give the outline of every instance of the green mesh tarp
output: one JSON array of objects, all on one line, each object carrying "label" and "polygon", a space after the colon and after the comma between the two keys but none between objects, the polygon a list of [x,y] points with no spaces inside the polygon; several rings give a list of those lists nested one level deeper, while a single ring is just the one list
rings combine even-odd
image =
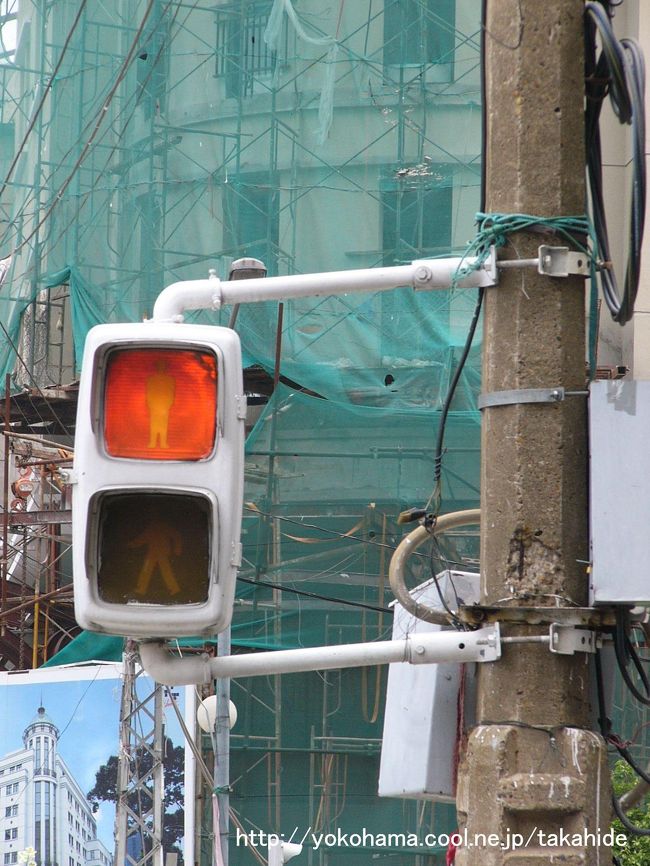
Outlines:
[{"label": "green mesh tarp", "polygon": [[[71,383],[77,376],[85,334],[93,324],[150,318],[157,293],[176,280],[206,277],[210,268],[226,279],[232,260],[245,255],[262,258],[271,275],[385,266],[465,251],[479,204],[481,135],[480,0],[388,0],[378,3],[271,0],[177,3],[160,0],[114,0],[110,5],[61,0],[55,4],[21,5],[18,47],[0,69],[0,160],[6,181],[0,199],[0,322],[0,375],[14,369],[17,387]],[[433,451],[445,397],[464,343],[475,300],[474,292],[415,292],[406,288],[393,292],[305,299],[284,305],[279,368],[285,382],[256,422],[247,447],[243,564],[233,622],[233,640],[244,647],[270,648],[373,639],[389,635],[387,572],[390,554],[405,531],[395,520],[403,508],[425,505],[433,489]],[[294,826],[351,827],[371,812],[382,827],[450,826],[451,818],[411,804],[377,802],[373,789],[381,728],[382,678],[369,674],[305,676],[284,695],[278,683],[245,684],[240,695],[246,734],[237,747],[236,805],[268,830],[279,815]],[[478,500],[478,412],[480,344],[477,340],[448,417],[443,464],[443,510],[474,506]],[[276,358],[278,306],[270,304],[242,306],[237,322],[246,361],[272,372]],[[476,536],[466,532],[431,563],[427,554],[415,559],[410,580],[415,583],[446,563],[477,563]],[[413,852],[372,852],[373,862],[414,863]],[[283,796],[282,769],[298,778],[304,797]],[[68,652],[99,654],[98,638],[83,636]],[[336,863],[366,862],[369,851],[336,851]],[[188,317],[225,325],[232,310]],[[245,850],[232,850],[233,866],[251,861]],[[259,762],[262,747],[281,758]],[[418,853],[419,862],[435,863],[437,854]],[[331,853],[322,852],[311,859],[320,865]],[[117,644],[105,644],[101,653],[116,653]],[[286,708],[295,701],[297,726]],[[358,756],[359,742],[373,746]]]},{"label": "green mesh tarp", "polygon": [[[83,631],[41,667],[50,668],[89,661],[121,661],[124,650],[124,639],[116,636],[104,635]],[[244,628],[235,626],[232,630],[232,643],[234,647],[262,650],[280,649],[299,645],[299,632],[294,632],[293,639],[289,629],[283,629],[281,643],[250,635],[254,624],[247,623]],[[186,638],[179,641],[180,647],[201,647],[211,642],[200,638]],[[277,616],[281,620],[284,615],[280,612]],[[244,632],[243,636],[239,637],[239,632]],[[212,643],[216,644],[216,637]]]},{"label": "green mesh tarp", "polygon": [[[334,608],[348,630],[363,627],[381,631],[381,615],[365,608],[355,609],[354,601],[383,609],[391,598],[385,582],[390,555],[406,530],[395,522],[400,511],[427,500],[433,485],[433,450],[440,419],[440,412],[354,406],[317,398],[280,385],[247,440],[245,499],[243,521],[243,560],[233,623],[233,645],[271,649],[336,642],[339,632],[329,633],[325,617]],[[476,506],[478,500],[479,428],[476,412],[453,412],[447,426],[448,445],[443,461],[443,488],[448,511]],[[85,635],[53,660],[53,664],[102,657],[90,636]],[[468,561],[477,561],[476,534],[462,534],[455,544],[462,544]],[[429,562],[416,559],[412,565],[414,583],[428,578]],[[273,584],[283,591],[280,610],[275,606]]]},{"label": "green mesh tarp", "polygon": [[[231,260],[244,254],[262,257],[272,275],[392,264],[463,250],[471,235],[480,182],[479,0],[393,0],[382,5],[347,3],[320,8],[311,0],[214,3],[200,0],[187,8],[160,0],[81,5],[80,0],[61,0],[32,16],[25,7],[19,16],[20,41],[12,62],[1,66],[0,132],[6,181],[1,198],[0,258],[3,272],[0,316],[11,340],[0,346],[3,371],[15,367],[17,348],[31,373],[58,382],[73,379],[87,328],[100,321],[134,321],[150,315],[158,292],[174,280],[206,276],[209,267],[226,278]],[[369,396],[382,376],[399,371],[400,400],[417,400],[404,386],[426,365],[446,367],[445,347],[462,339],[466,301],[403,294],[295,302],[286,312],[284,332],[286,374],[295,380],[303,367],[313,366],[313,391],[338,398],[360,388]],[[250,360],[272,363],[275,310],[250,308],[241,312],[241,328]],[[45,322],[44,308],[58,289],[67,306],[62,321]],[[75,353],[61,360],[54,348],[63,328],[69,340],[72,325]],[[32,315],[21,342],[20,315],[32,306]]]}]

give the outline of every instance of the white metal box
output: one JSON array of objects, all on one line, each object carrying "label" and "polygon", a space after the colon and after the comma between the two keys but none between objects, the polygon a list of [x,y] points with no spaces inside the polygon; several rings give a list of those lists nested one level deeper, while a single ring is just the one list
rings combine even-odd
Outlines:
[{"label": "white metal box", "polygon": [[646,567],[650,551],[650,381],[619,381],[595,381],[590,388],[590,497],[592,566],[590,588],[590,603],[650,604],[650,582]]},{"label": "white metal box", "polygon": [[[379,796],[424,799],[453,802],[455,798],[455,754],[458,735],[462,665],[457,662],[425,665],[390,664],[389,670],[378,790]],[[446,570],[437,577],[447,604],[454,610],[458,603],[471,604],[479,601],[479,574]],[[407,634],[437,632],[447,627],[432,624],[416,619],[395,601],[393,639],[404,639]],[[466,724],[472,724],[475,714],[475,665],[466,665],[464,688],[464,715]],[[430,580],[411,591],[415,598],[431,607],[442,607],[434,581]]]}]

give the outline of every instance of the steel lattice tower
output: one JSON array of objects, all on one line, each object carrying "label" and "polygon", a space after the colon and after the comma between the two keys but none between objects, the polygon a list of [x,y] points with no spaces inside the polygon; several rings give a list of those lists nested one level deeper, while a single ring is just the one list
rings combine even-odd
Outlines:
[{"label": "steel lattice tower", "polygon": [[137,655],[133,646],[129,643],[126,651],[120,714],[120,746],[118,759],[117,804],[115,823],[116,852],[114,861],[121,866],[163,866],[162,836],[163,826],[163,700],[162,686],[154,684],[152,688],[143,675],[143,671],[136,663]]}]

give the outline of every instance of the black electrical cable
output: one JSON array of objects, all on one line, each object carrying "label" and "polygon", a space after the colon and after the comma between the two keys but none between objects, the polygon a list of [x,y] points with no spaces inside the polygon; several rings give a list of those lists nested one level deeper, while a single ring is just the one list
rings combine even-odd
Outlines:
[{"label": "black electrical cable", "polygon": [[[614,746],[621,756],[641,779],[650,785],[650,777],[636,762],[629,751],[611,732],[611,722],[607,715],[604,697],[603,677],[601,655],[598,649],[595,656],[596,681],[599,716],[598,720],[602,735],[606,742]],[[625,828],[634,835],[641,836],[650,836],[650,830],[635,825],[626,816],[617,797],[612,793],[612,803],[614,811]]]},{"label": "black electrical cable", "polygon": [[626,654],[631,659],[644,686],[646,694],[650,695],[650,684],[641,659],[636,648],[630,639],[629,635],[625,635],[624,639],[624,643]]},{"label": "black electrical cable", "polygon": [[[256,506],[249,505],[245,503],[243,507],[245,511],[251,512],[254,515],[267,517],[276,520],[283,521],[301,528],[313,529],[330,535],[337,539],[345,539],[362,543],[366,545],[370,545],[392,551],[397,550],[397,544],[391,544],[375,540],[374,538],[360,536],[341,532],[319,525],[291,518],[260,509]],[[425,557],[426,555],[415,550],[411,555],[414,557]],[[259,546],[270,546],[268,544]]]},{"label": "black electrical cable", "polygon": [[619,743],[614,739],[610,738],[607,742],[611,743],[623,759],[643,781],[650,785],[650,776],[635,760],[627,747]]},{"label": "black electrical cable", "polygon": [[[73,223],[79,219],[79,215],[97,186],[101,179],[105,179],[115,152],[120,146],[128,125],[132,120],[138,105],[138,96],[135,91],[115,115],[110,126],[95,143],[100,145],[109,132],[114,132],[113,126],[121,119],[122,125],[121,131],[115,133],[116,139],[112,145],[104,162],[104,166],[97,173],[95,179],[89,188],[83,194],[80,199],[78,211],[59,231],[58,235],[50,245],[50,251],[54,249]],[[146,89],[165,48],[168,43],[163,41],[160,46],[157,54],[146,75],[140,82],[140,89]],[[181,25],[181,29],[198,4],[199,0],[195,0],[194,4],[190,6],[184,21]],[[174,0],[170,0],[159,15],[158,22],[166,15]],[[170,31],[179,13],[180,7],[177,7],[170,22]],[[72,145],[59,161],[63,162],[72,152],[74,148]],[[50,241],[49,231],[40,239],[42,244]],[[53,173],[45,179],[45,184],[52,179]],[[130,113],[123,119],[128,109]],[[172,38],[170,33],[169,44]]]},{"label": "black electrical cable", "polygon": [[[628,635],[629,627],[629,615],[627,611],[619,607],[616,612],[616,624],[614,634],[614,648],[619,669],[627,687],[636,699],[645,706],[650,706],[650,682],[637,652]],[[643,686],[644,692],[642,693],[632,679],[628,670],[628,664],[631,659]]]},{"label": "black electrical cable", "polygon": [[[48,219],[59,202],[93,146],[96,138],[107,116],[108,108],[116,94],[120,85],[130,69],[148,18],[154,6],[154,0],[147,0],[147,5],[126,55],[123,60],[107,94],[100,108],[93,121],[86,125],[86,129],[92,126],[92,130],[89,136],[83,144],[79,155],[70,171],[59,187],[44,215],[38,219],[28,235],[12,250],[14,256],[29,243]],[[164,11],[171,5],[173,0],[169,0]]]},{"label": "black electrical cable", "polygon": [[56,64],[48,80],[43,88],[38,104],[34,109],[20,144],[16,150],[11,163],[0,186],[0,199],[5,191],[33,130],[37,120],[42,111],[47,97],[56,79],[73,36],[86,6],[88,0],[81,0],[79,7],[70,29],[66,37]]},{"label": "black electrical cable", "polygon": [[[630,39],[617,40],[610,19],[610,3],[589,1],[585,4],[586,104],[585,123],[586,129],[587,166],[591,199],[592,217],[601,263],[599,274],[603,296],[614,320],[623,325],[632,318],[639,283],[641,253],[645,214],[646,184],[645,155],[645,66],[642,52],[637,42]],[[599,123],[602,106],[607,95],[620,122],[632,125],[633,150],[632,165],[633,176],[630,212],[630,232],[628,256],[622,295],[612,265],[604,201],[602,174],[602,153]],[[602,49],[597,57],[596,36],[600,38]]]},{"label": "black electrical cable", "polygon": [[[443,608],[449,617],[451,624],[462,630],[468,630],[467,625],[460,620],[457,613],[461,605],[455,585],[451,576],[451,570],[447,561],[443,554],[436,536],[432,532],[431,537],[431,545],[429,563],[431,577],[435,585],[440,602]],[[435,570],[434,559],[435,556],[443,561],[449,573],[449,579],[455,596],[456,608],[456,613],[452,610],[447,602]]]},{"label": "black electrical cable", "polygon": [[598,722],[604,739],[615,748],[628,765],[646,782],[650,785],[650,775],[641,767],[636,762],[628,748],[619,738],[612,734],[611,727],[611,721],[607,716],[604,698],[603,677],[601,655],[600,650],[597,650],[595,660],[597,691],[599,714]]},{"label": "black electrical cable", "polygon": [[[480,287],[472,320],[464,348],[446,397],[442,410],[437,439],[434,463],[434,492],[432,499],[439,497],[440,492],[444,438],[447,417],[455,391],[472,344],[482,305],[484,289]],[[486,23],[487,0],[482,0],[481,17],[481,87],[483,108],[481,117],[482,145],[482,153],[485,154],[485,150],[487,138],[487,115],[485,109],[486,77],[485,61]],[[480,212],[484,212],[486,204],[486,176],[484,163],[481,167]]]},{"label": "black electrical cable", "polygon": [[247,578],[238,575],[237,580],[253,586],[261,586],[297,595],[316,599],[342,605],[369,610],[380,613],[393,613],[393,609],[356,601],[333,597],[326,596],[305,590],[301,590],[267,581]]},{"label": "black electrical cable", "polygon": [[483,155],[481,163],[480,210],[482,213],[486,213],[486,189],[487,187],[485,165],[485,158],[487,138],[487,114],[485,102],[487,93],[486,78],[486,35],[487,13],[487,0],[482,0],[481,13],[480,61],[481,103],[481,152]]},{"label": "black electrical cable", "polygon": [[612,796],[612,804],[617,817],[626,829],[635,836],[650,837],[650,830],[636,825],[628,819],[620,804],[620,801],[614,796]]},{"label": "black electrical cable", "polygon": [[[484,289],[480,287],[471,324],[461,357],[459,361],[443,405],[437,437],[434,461],[434,489],[427,505],[427,510],[433,502],[434,515],[438,513],[441,495],[441,484],[442,462],[446,421],[459,379],[461,375],[471,347],[478,322],[483,301]],[[482,0],[481,13],[481,57],[480,66],[482,103],[481,124],[481,151],[484,156],[486,151],[487,135],[487,113],[485,108],[486,82],[486,48],[487,0]],[[480,212],[486,212],[486,174],[483,156],[481,168],[480,203]]]},{"label": "black electrical cable", "polygon": [[604,697],[603,679],[601,653],[600,649],[597,649],[595,655],[595,666],[598,707],[598,721],[603,737],[607,740],[611,732],[611,722],[607,715]]},{"label": "black electrical cable", "polygon": [[478,295],[474,311],[463,350],[452,379],[441,412],[434,459],[434,491],[430,501],[434,501],[434,513],[437,514],[441,492],[441,485],[442,463],[446,422],[456,389],[469,354],[480,316],[485,290],[482,286],[478,291]]}]

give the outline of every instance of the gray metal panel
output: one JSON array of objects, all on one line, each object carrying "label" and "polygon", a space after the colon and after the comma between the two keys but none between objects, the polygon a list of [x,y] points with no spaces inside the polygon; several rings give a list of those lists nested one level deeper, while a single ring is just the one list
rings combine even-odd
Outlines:
[{"label": "gray metal panel", "polygon": [[[455,795],[454,752],[457,735],[458,707],[461,667],[458,663],[423,665],[390,664],[389,670],[378,790],[379,796],[426,799],[453,803]],[[447,602],[453,609],[456,605],[456,593],[465,604],[477,603],[479,594],[479,574],[446,571],[438,576]],[[416,619],[396,602],[392,639],[403,639],[407,634],[438,632],[444,627]],[[466,669],[465,712],[473,720],[475,699],[475,666],[469,664]],[[433,581],[428,581],[411,592],[417,599],[432,607],[440,607],[440,601]]]},{"label": "gray metal panel", "polygon": [[590,476],[592,569],[590,591],[590,603],[650,603],[650,575],[648,571],[650,546],[650,381],[600,381],[592,384],[590,403]]}]

